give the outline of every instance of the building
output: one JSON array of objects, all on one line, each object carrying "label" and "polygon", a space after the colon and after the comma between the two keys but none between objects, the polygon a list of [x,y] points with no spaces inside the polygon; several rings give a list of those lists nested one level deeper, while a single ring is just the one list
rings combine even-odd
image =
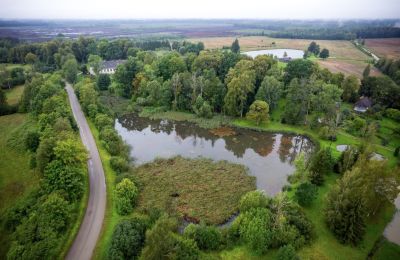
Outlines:
[{"label": "building", "polygon": [[103,61],[101,66],[100,69],[99,74],[114,74],[118,65],[122,64],[127,60],[110,60],[108,61]]},{"label": "building", "polygon": [[362,96],[355,104],[354,109],[356,112],[365,113],[372,105],[372,101],[367,97]]}]

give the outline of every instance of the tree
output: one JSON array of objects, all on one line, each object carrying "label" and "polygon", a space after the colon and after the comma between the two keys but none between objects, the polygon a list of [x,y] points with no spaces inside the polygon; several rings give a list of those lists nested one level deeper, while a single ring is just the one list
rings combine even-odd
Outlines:
[{"label": "tree", "polygon": [[107,90],[111,83],[111,80],[108,74],[99,74],[96,81],[97,88],[100,90]]},{"label": "tree", "polygon": [[78,69],[78,64],[76,60],[71,58],[66,61],[65,62],[62,67],[63,72],[64,76],[68,82],[73,83],[75,83],[77,77]]},{"label": "tree", "polygon": [[322,149],[320,150],[312,157],[310,166],[309,171],[309,176],[310,182],[314,184],[319,186],[323,184],[324,180],[324,176],[331,172],[333,167],[333,158],[331,154],[331,152],[329,148],[325,148],[327,149]]},{"label": "tree", "polygon": [[7,98],[5,93],[1,87],[0,88],[0,115],[4,115],[8,113],[9,107],[8,103],[7,102]]},{"label": "tree", "polygon": [[277,62],[272,56],[268,55],[258,55],[258,56],[254,58],[254,69],[256,73],[256,86],[259,86],[267,74],[267,73],[271,68],[277,64]]},{"label": "tree", "polygon": [[183,72],[187,70],[185,62],[181,56],[176,52],[170,52],[159,59],[157,63],[157,74],[162,77],[165,80],[171,79],[174,74]]},{"label": "tree", "polygon": [[264,122],[268,120],[269,116],[269,105],[264,101],[257,100],[253,102],[253,103],[250,107],[249,111],[246,116],[247,118],[251,120],[256,121],[257,126],[258,125],[262,122]]},{"label": "tree", "polygon": [[311,102],[312,94],[311,96],[312,89],[312,85],[307,83],[305,80],[300,81],[299,79],[295,78],[291,82],[288,88],[287,101],[283,115],[283,122],[291,124],[300,124],[305,122],[306,116]]},{"label": "tree", "polygon": [[368,76],[369,78],[370,72],[370,64],[368,64],[365,68],[363,72],[363,77],[365,80]]},{"label": "tree", "polygon": [[119,91],[120,89],[120,94],[124,97],[129,98],[132,96],[133,88],[133,84],[132,86],[133,80],[134,80],[137,73],[142,69],[143,65],[141,61],[136,57],[129,57],[127,61],[123,64],[118,65],[118,66],[114,75],[113,78],[117,84]]},{"label": "tree", "polygon": [[284,80],[286,85],[290,83],[294,78],[303,79],[308,79],[315,72],[316,68],[316,66],[312,61],[303,59],[296,59],[289,62],[285,69],[286,72]]},{"label": "tree", "polygon": [[325,59],[329,57],[329,50],[325,48],[323,49],[322,50],[319,55],[320,58]]},{"label": "tree", "polygon": [[239,53],[240,51],[240,47],[238,39],[236,38],[234,42],[232,43],[231,47],[231,51],[234,53]]},{"label": "tree", "polygon": [[268,204],[268,199],[265,194],[265,193],[259,190],[254,190],[256,191],[251,191],[242,196],[239,203],[239,208],[240,212],[244,212],[249,210],[253,208],[266,208]]},{"label": "tree", "polygon": [[316,54],[314,55],[318,55],[320,51],[320,47],[317,43],[316,45],[316,42],[312,41],[309,46],[307,50],[310,52]]},{"label": "tree", "polygon": [[108,250],[108,255],[107,259],[136,259],[140,254],[145,242],[145,234],[147,227],[147,223],[143,219],[136,217],[132,218],[123,220],[117,224],[113,232],[111,239],[110,247]]},{"label": "tree", "polygon": [[117,184],[114,192],[116,197],[116,207],[118,214],[122,215],[126,215],[130,213],[133,209],[137,195],[138,195],[138,190],[135,185],[130,179],[124,178],[121,182]]},{"label": "tree", "polygon": [[37,60],[37,56],[34,54],[30,52],[26,54],[25,58],[25,62],[28,64],[35,64]]},{"label": "tree", "polygon": [[356,76],[352,75],[351,75],[347,77],[346,77],[341,86],[341,87],[343,90],[343,92],[342,97],[344,101],[349,102],[354,102],[356,99],[358,91],[360,87],[360,84],[359,80]]},{"label": "tree", "polygon": [[272,110],[277,107],[279,100],[281,97],[283,90],[283,84],[279,81],[273,76],[265,76],[263,80],[260,87],[257,92],[255,99],[264,101],[269,104],[270,109]]},{"label": "tree", "polygon": [[308,182],[302,182],[297,188],[295,194],[296,199],[298,203],[302,206],[310,206],[313,201],[316,197],[317,193],[317,188],[315,185]]},{"label": "tree", "polygon": [[100,56],[96,55],[90,54],[88,59],[88,63],[91,68],[95,74],[98,74],[100,70],[102,63],[102,58]]}]

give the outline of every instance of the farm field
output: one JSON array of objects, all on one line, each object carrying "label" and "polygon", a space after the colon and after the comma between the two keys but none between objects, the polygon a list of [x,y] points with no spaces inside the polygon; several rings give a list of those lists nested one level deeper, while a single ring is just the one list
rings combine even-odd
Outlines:
[{"label": "farm field", "polygon": [[[319,44],[321,49],[326,48],[330,51],[330,58],[324,60],[316,59],[317,63],[333,72],[341,72],[347,75],[355,74],[360,78],[364,69],[371,58],[356,48],[350,41],[338,40],[314,40]],[[270,49],[287,48],[305,50],[312,40],[306,39],[288,39],[274,38],[263,36],[247,36],[243,37],[238,37],[240,46],[242,51],[248,51],[264,49]],[[230,46],[236,37],[208,37],[204,38],[189,38],[190,41],[195,42],[202,41],[204,44],[206,49],[212,49],[221,48],[224,46]],[[371,68],[371,75],[380,75],[380,72],[376,68]]]},{"label": "farm field", "polygon": [[381,39],[377,38],[379,39],[366,39],[365,42],[365,46],[373,52],[380,57],[386,57],[392,59],[399,59],[400,57],[400,38],[389,38]]}]

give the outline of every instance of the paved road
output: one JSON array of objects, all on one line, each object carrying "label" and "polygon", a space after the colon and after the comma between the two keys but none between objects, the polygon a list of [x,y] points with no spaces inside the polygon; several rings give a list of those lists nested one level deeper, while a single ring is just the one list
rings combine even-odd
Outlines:
[{"label": "paved road", "polygon": [[106,189],[104,172],[98,150],[94,138],[72,87],[69,83],[66,83],[66,90],[68,94],[73,114],[80,130],[80,134],[82,141],[89,153],[89,158],[88,163],[90,190],[88,203],[84,218],[77,235],[67,255],[66,259],[75,260],[87,260],[91,258],[102,227],[105,212],[106,202]]}]

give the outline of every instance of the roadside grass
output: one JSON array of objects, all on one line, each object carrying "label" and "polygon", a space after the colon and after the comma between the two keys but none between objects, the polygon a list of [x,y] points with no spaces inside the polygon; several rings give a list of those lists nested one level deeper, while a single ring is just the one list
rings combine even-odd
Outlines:
[{"label": "roadside grass", "polygon": [[90,128],[93,135],[95,139],[102,163],[105,174],[106,185],[107,191],[107,198],[105,215],[101,232],[94,251],[92,259],[106,259],[107,253],[111,240],[112,235],[114,228],[118,222],[123,218],[118,215],[114,209],[114,196],[113,189],[115,185],[116,175],[115,171],[111,169],[110,162],[111,155],[109,154],[103,146],[99,138],[99,131],[89,119],[87,119]]},{"label": "roadside grass", "polygon": [[[11,144],[9,139],[12,138],[16,131],[29,124],[29,119],[27,114],[13,114],[0,117],[0,183],[0,218],[5,213],[6,209],[38,187],[39,183],[39,178],[38,173],[30,169],[30,154],[24,150]],[[10,234],[0,228],[1,237],[0,235],[0,259],[4,259],[10,244]]]},{"label": "roadside grass", "polygon": [[18,104],[20,100],[23,93],[24,87],[24,85],[18,85],[20,86],[16,86],[10,89],[6,89],[5,92],[7,100],[7,103],[10,105],[14,105]]},{"label": "roadside grass", "polygon": [[374,255],[372,259],[379,260],[398,259],[400,259],[400,246],[397,245],[385,239],[384,240],[382,244],[381,244],[379,248]]},{"label": "roadside grass", "polygon": [[256,189],[255,178],[249,175],[244,166],[223,161],[215,162],[209,159],[188,159],[180,157],[175,157],[171,159],[157,159],[151,163],[145,164],[134,169],[133,177],[136,181],[140,190],[137,206],[138,210],[143,212],[153,208],[160,209],[187,221],[202,222],[210,224],[221,224],[225,222],[234,214],[238,211],[238,203],[242,195],[252,190]]}]

